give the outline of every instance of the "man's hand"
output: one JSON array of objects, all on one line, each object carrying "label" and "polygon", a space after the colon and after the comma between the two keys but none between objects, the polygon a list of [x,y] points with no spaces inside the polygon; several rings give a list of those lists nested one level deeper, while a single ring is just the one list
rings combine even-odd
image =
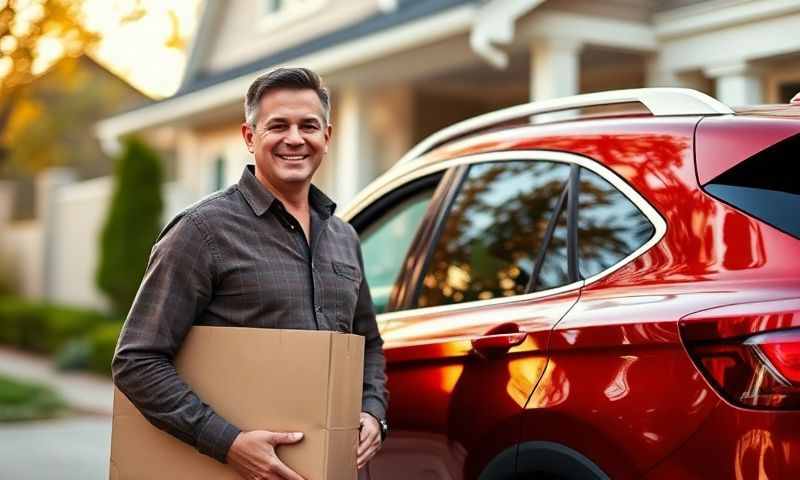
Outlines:
[{"label": "man's hand", "polygon": [[360,426],[359,443],[357,451],[357,465],[359,470],[363,468],[370,459],[377,453],[381,446],[381,438],[380,427],[377,420],[371,415],[362,411],[360,414]]},{"label": "man's hand", "polygon": [[795,105],[800,104],[800,93],[798,93],[791,99],[790,103]]},{"label": "man's hand", "polygon": [[303,478],[283,463],[276,455],[275,449],[278,445],[298,443],[304,436],[299,432],[281,432],[257,431],[242,432],[236,437],[227,454],[227,462],[244,480],[303,480]]}]

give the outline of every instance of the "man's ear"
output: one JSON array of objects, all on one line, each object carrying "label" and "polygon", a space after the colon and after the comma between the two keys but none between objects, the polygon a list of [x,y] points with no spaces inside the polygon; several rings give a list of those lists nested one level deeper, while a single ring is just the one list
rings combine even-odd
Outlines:
[{"label": "man's ear", "polygon": [[332,132],[333,128],[332,124],[328,123],[325,128],[325,153],[329,152],[328,151],[328,147],[332,136]]},{"label": "man's ear", "polygon": [[246,144],[247,148],[250,153],[254,153],[253,136],[254,136],[253,127],[246,122],[241,124],[241,130],[242,136]]}]

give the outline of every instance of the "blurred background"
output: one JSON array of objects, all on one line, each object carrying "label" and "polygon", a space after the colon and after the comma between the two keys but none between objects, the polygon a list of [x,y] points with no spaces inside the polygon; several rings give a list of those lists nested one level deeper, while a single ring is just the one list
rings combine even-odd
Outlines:
[{"label": "blurred background", "polygon": [[239,134],[244,91],[257,75],[276,65],[303,65],[320,72],[332,93],[334,134],[331,152],[314,180],[342,206],[425,136],[462,119],[515,104],[594,91],[654,86],[683,86],[709,93],[731,106],[787,102],[800,88],[800,0],[0,0],[0,447],[0,478],[102,478],[107,476],[111,402],[109,364],[121,323],[139,284],[153,240],[168,219],[189,204],[236,181],[250,159]]}]

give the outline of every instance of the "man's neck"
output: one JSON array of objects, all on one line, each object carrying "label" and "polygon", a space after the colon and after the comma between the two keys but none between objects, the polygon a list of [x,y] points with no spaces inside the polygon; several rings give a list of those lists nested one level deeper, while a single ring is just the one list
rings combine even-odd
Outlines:
[{"label": "man's neck", "polygon": [[287,184],[277,185],[270,181],[256,170],[256,177],[262,185],[266,188],[290,211],[298,211],[303,212],[308,211],[309,205],[309,198],[310,182],[305,182],[293,184]]}]

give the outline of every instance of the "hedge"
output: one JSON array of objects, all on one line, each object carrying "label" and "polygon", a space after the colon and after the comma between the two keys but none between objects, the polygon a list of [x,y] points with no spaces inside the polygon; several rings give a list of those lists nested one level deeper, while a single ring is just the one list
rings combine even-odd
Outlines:
[{"label": "hedge", "polygon": [[50,418],[65,413],[67,409],[67,404],[60,395],[47,386],[29,382],[0,375],[0,422],[21,421]]},{"label": "hedge", "polygon": [[89,368],[92,371],[110,376],[111,374],[111,363],[122,326],[122,322],[115,324],[102,325],[96,328],[90,333],[89,338],[90,349]]},{"label": "hedge", "polygon": [[0,297],[0,343],[39,353],[55,354],[58,366],[66,368],[86,368],[99,373],[109,374],[111,361],[116,343],[122,324],[119,320],[95,311],[71,307],[30,302],[12,297]]}]

